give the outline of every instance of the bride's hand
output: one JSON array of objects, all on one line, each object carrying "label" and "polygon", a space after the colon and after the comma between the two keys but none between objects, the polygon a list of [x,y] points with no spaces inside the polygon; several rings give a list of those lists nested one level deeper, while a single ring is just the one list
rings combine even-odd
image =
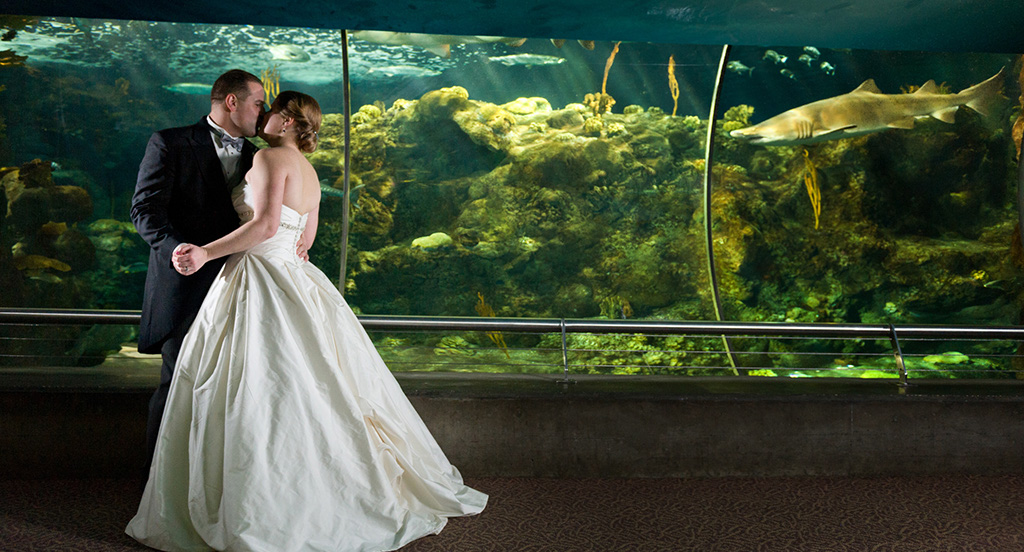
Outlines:
[{"label": "bride's hand", "polygon": [[208,253],[205,248],[191,244],[180,244],[174,251],[172,255],[172,264],[177,272],[188,277],[201,269],[208,260]]}]

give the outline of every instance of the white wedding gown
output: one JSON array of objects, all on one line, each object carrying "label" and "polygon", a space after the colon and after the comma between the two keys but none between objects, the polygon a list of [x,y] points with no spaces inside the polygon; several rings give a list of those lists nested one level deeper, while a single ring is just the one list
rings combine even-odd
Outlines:
[{"label": "white wedding gown", "polygon": [[[344,299],[320,270],[296,257],[295,248],[306,218],[284,205],[277,234],[249,251],[229,257],[184,341],[167,402],[153,464],[139,509],[125,531],[141,543],[160,550],[303,551],[339,552],[392,550],[443,528],[448,517],[477,514],[484,508],[488,496],[464,485],[459,471],[451,465],[402,391]],[[245,182],[233,191],[235,206],[243,222],[252,218],[251,193]]]}]

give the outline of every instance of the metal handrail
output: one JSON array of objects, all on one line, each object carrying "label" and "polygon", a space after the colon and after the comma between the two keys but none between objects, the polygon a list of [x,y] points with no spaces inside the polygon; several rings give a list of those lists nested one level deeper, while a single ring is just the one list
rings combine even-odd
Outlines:
[{"label": "metal handrail", "polygon": [[[891,325],[887,324],[748,322],[636,320],[446,317],[407,316],[401,315],[359,315],[360,322],[367,330],[424,330],[509,331],[528,333],[561,333],[563,329],[567,333],[592,333],[597,334],[636,333],[676,335],[720,335],[752,337],[865,338],[890,339],[895,331],[902,339],[1024,340],[1024,326]],[[2,308],[0,312],[0,324],[139,324],[141,313],[135,310],[94,310]]]}]

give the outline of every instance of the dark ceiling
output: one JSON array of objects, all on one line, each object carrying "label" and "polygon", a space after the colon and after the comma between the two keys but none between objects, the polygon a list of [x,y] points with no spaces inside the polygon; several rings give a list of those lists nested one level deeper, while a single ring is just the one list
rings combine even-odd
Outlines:
[{"label": "dark ceiling", "polygon": [[2,10],[12,15],[69,16],[92,18],[378,30],[450,34],[636,41],[664,43],[788,46],[812,45],[833,48],[1018,53],[1024,52],[1024,3],[1020,0],[392,0],[301,0],[290,2],[267,0],[243,0],[235,2],[146,0],[6,0]]}]

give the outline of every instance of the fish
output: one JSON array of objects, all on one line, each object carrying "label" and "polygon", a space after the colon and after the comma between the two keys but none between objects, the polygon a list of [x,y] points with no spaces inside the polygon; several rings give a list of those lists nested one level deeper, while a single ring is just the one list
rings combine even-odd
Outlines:
[{"label": "fish", "polygon": [[788,58],[785,56],[780,54],[773,50],[767,50],[764,54],[763,59],[767,59],[777,64],[785,64]]},{"label": "fish", "polygon": [[756,125],[731,131],[732,137],[763,145],[787,145],[806,144],[865,135],[890,129],[912,129],[916,118],[930,116],[946,123],[954,123],[956,111],[964,105],[984,116],[991,116],[1006,98],[1001,95],[1004,67],[995,76],[955,94],[939,94],[934,80],[929,80],[913,94],[883,94],[871,78],[849,93],[813,102],[784,112]]},{"label": "fish", "polygon": [[754,69],[753,67],[749,67],[738,61],[730,61],[727,65],[727,69],[738,74],[742,74],[743,72],[747,72],[748,76],[752,76],[752,73]]},{"label": "fish", "polygon": [[67,264],[58,260],[39,255],[31,254],[32,255],[17,256],[13,258],[15,268],[22,271],[29,270],[33,270],[52,269],[64,272],[70,271],[71,267]]},{"label": "fish", "polygon": [[526,38],[518,38],[487,36],[472,36],[438,35],[385,31],[354,31],[348,34],[354,38],[380,44],[395,46],[412,46],[421,48],[441,57],[448,58],[451,54],[450,46],[454,44],[469,44],[502,43],[515,47],[520,46],[525,42]]},{"label": "fish", "polygon": [[[578,40],[577,42],[584,48],[588,50],[593,50],[595,47],[595,42],[592,40]],[[557,47],[557,48],[561,48],[565,43],[565,39],[550,39],[551,43]]]},{"label": "fish", "polygon": [[212,85],[189,82],[184,82],[167,85],[163,85],[162,88],[170,92],[191,95],[207,95],[211,93],[212,89]]},{"label": "fish", "polygon": [[804,46],[803,51],[807,53],[810,57],[816,58],[820,56],[820,51],[816,48],[812,46]]},{"label": "fish", "polygon": [[34,280],[43,282],[49,284],[59,284],[63,282],[62,278],[51,273],[41,272],[33,272],[27,276],[30,280]]},{"label": "fish", "polygon": [[296,62],[305,62],[310,60],[311,56],[304,50],[296,46],[289,44],[268,45],[268,49],[273,55],[272,60],[276,60]]},{"label": "fish", "polygon": [[[344,191],[329,184],[326,178],[320,181],[320,185],[321,193],[329,197],[340,198],[344,198]],[[358,207],[359,190],[365,187],[365,184],[358,184],[350,189],[349,193],[350,199],[350,203]]]},{"label": "fish", "polygon": [[377,67],[371,68],[367,74],[372,74],[376,73],[391,77],[420,78],[437,76],[441,74],[441,71],[410,65],[392,65],[394,66]]},{"label": "fish", "polygon": [[76,17],[71,17],[72,22],[79,32],[83,33],[86,43],[93,44],[93,36],[91,28],[91,25],[88,24],[80,18]]},{"label": "fish", "polygon": [[790,70],[785,68],[780,70],[780,74],[791,79],[796,80],[796,75]]},{"label": "fish", "polygon": [[814,60],[811,56],[807,54],[802,54],[804,55],[799,56],[798,61],[805,63],[810,68]]},{"label": "fish", "polygon": [[321,193],[326,196],[342,198],[345,196],[343,190],[334,187],[327,183],[327,179],[322,179],[320,182]]},{"label": "fish", "polygon": [[822,62],[819,67],[824,72],[830,75],[834,75],[835,71],[835,67],[831,64],[827,62]]},{"label": "fish", "polygon": [[555,65],[563,63],[567,60],[563,58],[552,56],[532,54],[516,54],[514,55],[496,56],[488,57],[489,61],[500,63],[507,66],[520,66]]},{"label": "fish", "polygon": [[123,265],[118,268],[117,273],[126,274],[135,274],[142,273],[147,271],[148,267],[147,263],[143,262],[135,262],[128,265]]},{"label": "fish", "polygon": [[54,236],[59,236],[67,231],[67,224],[64,222],[56,223],[58,222],[49,222],[40,226],[39,233],[43,235]]}]

